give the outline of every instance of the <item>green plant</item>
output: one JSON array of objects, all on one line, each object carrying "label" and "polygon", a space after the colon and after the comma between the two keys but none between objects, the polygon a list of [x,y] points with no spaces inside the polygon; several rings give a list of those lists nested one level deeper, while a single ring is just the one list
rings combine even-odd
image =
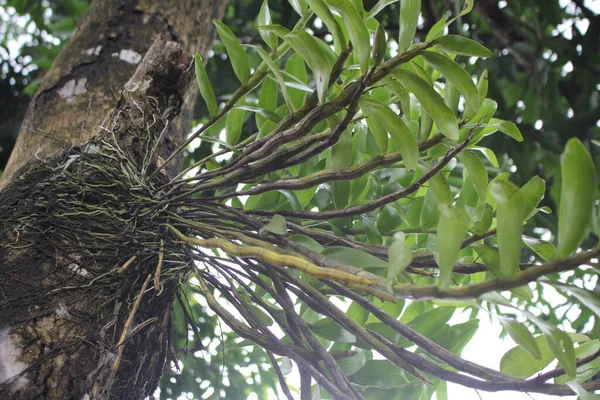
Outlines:
[{"label": "green plant", "polygon": [[[519,142],[523,137],[514,123],[493,117],[498,105],[487,96],[488,74],[484,71],[475,82],[461,65],[468,57],[490,57],[493,53],[472,39],[445,33],[448,26],[471,11],[474,3],[467,1],[458,16],[435,23],[422,43],[413,43],[421,1],[402,1],[400,9],[400,37],[391,41],[377,20],[377,14],[392,1],[381,1],[367,12],[360,2],[345,0],[292,1],[300,20],[292,31],[271,22],[266,1],[261,8],[259,30],[269,49],[242,45],[225,25],[218,23],[219,33],[241,86],[219,110],[204,67],[197,62],[199,85],[211,115],[179,151],[198,138],[221,148],[189,166],[169,187],[165,198],[183,204],[184,210],[168,228],[191,247],[199,264],[196,290],[235,333],[266,349],[286,396],[292,397],[284,378],[293,360],[300,369],[301,397],[362,398],[445,398],[447,381],[483,390],[515,390],[591,397],[599,381],[586,381],[599,371],[597,334],[580,324],[580,334],[567,333],[551,309],[536,317],[545,304],[544,287],[552,287],[573,297],[573,303],[587,311],[587,320],[597,321],[600,299],[588,286],[598,272],[596,265],[599,247],[574,254],[589,230],[598,231],[596,219],[591,217],[596,197],[596,176],[585,147],[573,138],[564,156],[562,192],[558,231],[560,254],[556,253],[551,236],[545,240],[522,236],[523,227],[535,213],[551,211],[538,206],[545,193],[544,181],[536,176],[521,188],[511,182],[509,174],[501,170],[493,150],[481,146],[482,138],[499,132]],[[501,324],[518,346],[503,356],[499,372],[462,360],[459,355],[478,327],[477,313],[484,309]],[[333,42],[327,43],[304,30],[314,12],[332,34]],[[472,312],[468,322],[449,325],[450,317],[459,309]],[[254,113],[257,132],[242,136],[242,125]],[[527,380],[555,359],[559,361],[556,369]],[[248,54],[258,54],[260,62],[251,72]],[[344,307],[336,306],[330,298],[344,298]],[[567,385],[546,383],[552,378]],[[270,332],[276,326],[282,337]],[[560,273],[575,269],[574,276]]]}]

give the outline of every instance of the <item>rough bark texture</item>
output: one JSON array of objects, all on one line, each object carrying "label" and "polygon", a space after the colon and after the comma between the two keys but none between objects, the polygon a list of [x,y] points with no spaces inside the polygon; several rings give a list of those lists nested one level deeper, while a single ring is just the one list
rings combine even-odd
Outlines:
[{"label": "rough bark texture", "polygon": [[[187,255],[160,224],[168,221],[170,211],[160,200],[161,193],[156,189],[168,178],[162,173],[152,180],[147,178],[156,168],[158,158],[154,149],[159,148],[171,121],[181,110],[193,72],[192,57],[176,43],[159,39],[151,48],[125,89],[115,109],[105,121],[95,137],[82,147],[74,147],[51,161],[40,163],[16,179],[0,193],[0,372],[0,399],[72,399],[92,398],[140,399],[151,394],[156,387],[164,364],[168,329],[173,299],[188,270]],[[156,272],[161,253],[162,262],[160,275]]]},{"label": "rough bark texture", "polygon": [[[72,145],[81,144],[90,139],[108,112],[114,107],[123,87],[158,34],[181,44],[188,51],[206,55],[214,36],[212,19],[222,17],[226,0],[95,0],[81,19],[76,31],[43,79],[29,108],[13,151],[3,175],[0,179],[0,188],[4,187],[30,161],[38,159],[48,160]],[[185,96],[185,103],[180,117],[171,124],[170,131],[166,136],[167,146],[161,146],[162,155],[166,155],[181,142],[189,124],[197,89],[193,87]],[[177,168],[177,162],[170,167],[171,172]]]}]

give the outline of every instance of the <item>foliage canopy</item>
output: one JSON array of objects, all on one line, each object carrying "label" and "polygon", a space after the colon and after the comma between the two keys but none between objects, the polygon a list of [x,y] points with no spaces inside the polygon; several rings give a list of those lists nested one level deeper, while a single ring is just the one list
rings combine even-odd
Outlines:
[{"label": "foliage canopy", "polygon": [[[295,0],[272,11],[266,1],[259,5],[252,23],[262,41],[238,39],[250,31],[232,31],[230,24],[215,21],[221,39],[206,70],[196,56],[196,71],[202,99],[197,127],[180,150],[190,152],[186,169],[165,188],[169,202],[180,202],[182,211],[168,228],[189,247],[198,267],[178,311],[179,325],[200,323],[191,339],[186,329],[178,333],[177,349],[192,345],[195,356],[182,359],[183,373],[169,372],[160,387],[174,394],[210,381],[217,396],[244,397],[235,391],[248,376],[264,391],[279,382],[285,395],[293,397],[284,377],[299,370],[302,398],[415,398],[447,398],[447,381],[482,390],[514,390],[597,398],[600,346],[597,329],[600,306],[597,284],[598,197],[591,128],[580,139],[531,133],[537,120],[564,125],[569,108],[585,121],[598,112],[564,88],[554,102],[548,99],[565,83],[558,63],[530,59],[536,50],[514,44],[517,31],[496,40],[512,40],[514,71],[500,69],[505,59],[478,42],[493,34],[484,21],[486,3],[476,15],[469,0],[447,14],[418,0],[366,2],[347,0]],[[460,354],[477,330],[481,317],[491,317],[517,345],[503,356],[498,371],[461,360]],[[229,64],[231,81],[218,82],[210,72]],[[221,389],[218,353],[224,358],[230,385]],[[554,55],[566,43],[559,37],[544,43]],[[217,338],[215,314],[230,327]],[[542,17],[558,25],[554,3]],[[510,159],[502,152],[514,150],[533,154]],[[543,74],[524,86],[529,76],[525,66]],[[588,34],[574,35],[589,50]],[[230,18],[256,3],[240,4]],[[452,316],[467,315],[466,322],[453,323]],[[525,19],[523,38],[534,31]],[[517,10],[507,7],[503,15],[513,18]],[[539,373],[555,361],[557,368]],[[483,26],[472,30],[466,21]],[[500,62],[475,60],[496,57]],[[527,16],[531,6],[520,9]]]}]

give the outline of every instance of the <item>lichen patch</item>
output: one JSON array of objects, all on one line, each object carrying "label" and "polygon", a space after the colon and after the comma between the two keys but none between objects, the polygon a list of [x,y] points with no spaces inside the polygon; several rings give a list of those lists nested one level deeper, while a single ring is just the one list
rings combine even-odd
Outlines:
[{"label": "lichen patch", "polygon": [[70,80],[66,83],[57,91],[60,97],[65,99],[69,102],[72,102],[74,97],[87,91],[86,86],[87,78],[80,78],[78,79],[74,79]]},{"label": "lichen patch", "polygon": [[116,52],[112,53],[112,57],[117,57],[123,61],[124,61],[130,64],[137,64],[141,61],[142,57],[140,54],[130,49],[121,49],[120,52]]},{"label": "lichen patch", "polygon": [[12,380],[13,389],[19,389],[25,385],[30,381],[24,376],[19,376],[28,366],[19,360],[19,349],[13,342],[10,337],[8,329],[2,329],[0,332],[0,384]]},{"label": "lichen patch", "polygon": [[84,52],[85,54],[90,55],[99,55],[102,48],[102,46],[98,45],[98,46],[86,49]]}]

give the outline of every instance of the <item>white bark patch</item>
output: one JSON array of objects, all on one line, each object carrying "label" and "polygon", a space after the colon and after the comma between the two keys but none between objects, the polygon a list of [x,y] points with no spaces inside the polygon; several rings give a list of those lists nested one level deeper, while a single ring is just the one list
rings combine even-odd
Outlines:
[{"label": "white bark patch", "polygon": [[140,54],[130,49],[121,49],[120,52],[111,53],[113,57],[117,57],[122,60],[128,63],[133,64],[137,64],[141,61],[142,57]]},{"label": "white bark patch", "polygon": [[89,274],[89,272],[87,270],[75,263],[70,263],[72,264],[67,265],[67,268],[74,272],[83,277],[87,277]]},{"label": "white bark patch", "polygon": [[88,393],[86,393],[82,398],[81,400],[90,400],[90,397]]},{"label": "white bark patch", "polygon": [[0,332],[0,384],[12,380],[13,389],[18,389],[26,385],[29,381],[25,376],[17,376],[28,367],[26,364],[18,360],[18,357],[20,352],[18,347],[11,340],[8,329],[2,329]]},{"label": "white bark patch", "polygon": [[[83,277],[86,277],[91,274],[84,268],[79,265],[78,262],[82,259],[81,255],[73,253],[67,255],[70,261],[74,261],[67,265],[67,268],[74,272]],[[66,162],[69,163],[70,159]]]},{"label": "white bark patch", "polygon": [[98,45],[100,46],[98,46],[94,48],[93,47],[88,49],[84,51],[85,54],[90,55],[99,55],[102,48],[102,46]]},{"label": "white bark patch", "polygon": [[66,99],[68,103],[72,102],[74,99],[74,97],[87,91],[86,88],[87,78],[81,78],[79,79],[73,79],[64,84],[61,88],[57,91],[60,97]]},{"label": "white bark patch", "polygon": [[65,318],[69,316],[69,312],[68,309],[64,303],[60,302],[59,303],[57,308],[55,311],[56,315],[60,318]]}]

